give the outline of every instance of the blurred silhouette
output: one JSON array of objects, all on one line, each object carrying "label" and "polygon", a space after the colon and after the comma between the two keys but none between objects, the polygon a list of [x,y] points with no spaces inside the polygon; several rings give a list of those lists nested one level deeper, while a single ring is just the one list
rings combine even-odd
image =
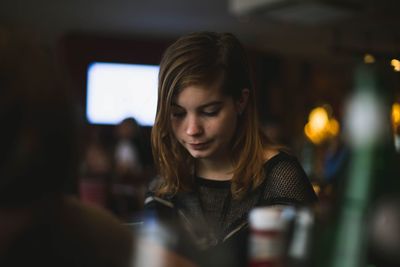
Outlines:
[{"label": "blurred silhouette", "polygon": [[133,248],[131,231],[110,214],[101,209],[81,204],[74,195],[77,191],[77,170],[79,159],[77,114],[69,96],[68,85],[52,56],[50,51],[42,48],[36,34],[32,36],[26,32],[15,32],[0,28],[0,121],[2,128],[0,135],[1,152],[0,157],[0,266],[108,266],[128,266]]},{"label": "blurred silhouette", "polygon": [[99,137],[100,133],[99,129],[95,128],[91,128],[89,132],[88,144],[86,145],[85,149],[83,161],[81,165],[79,185],[79,193],[81,201],[85,203],[95,205],[105,209],[109,209],[111,179],[112,175],[112,159],[108,151]]},{"label": "blurred silhouette", "polygon": [[123,120],[115,127],[114,132],[115,141],[111,150],[113,162],[113,175],[111,183],[111,207],[114,213],[125,221],[130,222],[134,220],[134,215],[143,209],[144,197],[147,180],[147,175],[144,168],[144,156],[143,147],[144,141],[142,137],[141,127],[132,116]]},{"label": "blurred silhouette", "polygon": [[119,176],[123,176],[127,174],[130,174],[134,176],[140,176],[143,168],[142,165],[142,152],[140,148],[141,144],[140,143],[140,126],[134,118],[127,118],[123,120],[117,125],[115,129],[116,141],[114,153],[115,164],[116,172]]}]

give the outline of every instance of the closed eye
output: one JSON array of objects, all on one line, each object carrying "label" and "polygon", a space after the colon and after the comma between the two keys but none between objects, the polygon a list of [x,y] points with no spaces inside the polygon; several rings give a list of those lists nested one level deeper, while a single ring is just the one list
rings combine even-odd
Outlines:
[{"label": "closed eye", "polygon": [[219,108],[218,110],[210,111],[203,111],[202,114],[206,116],[213,117],[213,116],[217,116],[219,112]]},{"label": "closed eye", "polygon": [[217,116],[222,108],[222,104],[218,102],[219,103],[212,103],[200,109],[200,114],[204,115],[205,116],[212,117]]},{"label": "closed eye", "polygon": [[185,116],[186,112],[172,112],[171,114],[173,118],[183,118],[181,117]]},{"label": "closed eye", "polygon": [[181,118],[186,114],[186,110],[182,108],[174,103],[172,104],[171,113],[171,117],[174,118]]}]

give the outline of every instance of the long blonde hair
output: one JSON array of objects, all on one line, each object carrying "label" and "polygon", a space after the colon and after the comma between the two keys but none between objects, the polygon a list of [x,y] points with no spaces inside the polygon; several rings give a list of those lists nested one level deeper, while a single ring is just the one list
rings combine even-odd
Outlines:
[{"label": "long blonde hair", "polygon": [[231,190],[234,197],[240,197],[248,190],[260,184],[263,178],[264,150],[270,141],[262,134],[259,126],[255,100],[255,93],[252,85],[247,61],[244,50],[238,39],[230,33],[196,32],[182,37],[168,47],[163,56],[160,65],[158,92],[158,102],[155,123],[153,127],[151,136],[153,156],[161,178],[162,182],[157,192],[159,195],[172,194],[183,191],[189,191],[193,188],[194,160],[184,147],[179,144],[172,131],[170,109],[173,98],[184,88],[193,84],[206,86],[220,82],[223,94],[230,96],[235,100],[240,99],[243,88],[247,88],[250,92],[247,105],[238,120],[237,130],[232,141],[232,160],[234,167]]}]

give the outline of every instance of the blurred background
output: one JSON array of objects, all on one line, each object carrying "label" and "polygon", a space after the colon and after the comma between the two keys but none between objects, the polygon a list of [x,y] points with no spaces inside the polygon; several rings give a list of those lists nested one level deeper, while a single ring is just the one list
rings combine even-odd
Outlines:
[{"label": "blurred background", "polygon": [[[81,164],[78,191],[81,200],[110,210],[128,222],[135,220],[135,214],[141,209],[146,185],[155,175],[149,140],[156,100],[151,93],[156,93],[158,65],[165,48],[178,37],[189,32],[204,30],[232,32],[243,42],[248,52],[258,96],[260,117],[265,131],[274,140],[287,146],[300,160],[321,199],[328,199],[327,204],[334,203],[336,186],[346,169],[350,152],[343,134],[346,104],[356,85],[354,71],[358,65],[373,65],[384,74],[385,86],[378,88],[377,93],[386,99],[386,114],[380,118],[390,130],[387,134],[391,148],[399,152],[400,96],[400,16],[400,1],[394,0],[186,0],[150,0],[144,1],[126,0],[68,1],[46,0],[1,0],[0,5],[0,25],[31,30],[39,34],[46,45],[64,60],[75,91],[77,109],[82,115],[84,129],[82,136],[84,152]],[[368,121],[368,116],[361,119]]]}]

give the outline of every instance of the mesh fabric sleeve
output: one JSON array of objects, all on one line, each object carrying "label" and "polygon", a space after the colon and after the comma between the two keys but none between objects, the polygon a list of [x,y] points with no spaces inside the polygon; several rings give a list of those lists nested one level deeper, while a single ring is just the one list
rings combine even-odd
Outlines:
[{"label": "mesh fabric sleeve", "polygon": [[277,158],[272,159],[266,167],[266,176],[263,197],[263,202],[267,202],[269,204],[296,204],[300,205],[305,204],[311,204],[317,201],[317,197],[307,176],[302,167],[295,157],[282,153]]}]

